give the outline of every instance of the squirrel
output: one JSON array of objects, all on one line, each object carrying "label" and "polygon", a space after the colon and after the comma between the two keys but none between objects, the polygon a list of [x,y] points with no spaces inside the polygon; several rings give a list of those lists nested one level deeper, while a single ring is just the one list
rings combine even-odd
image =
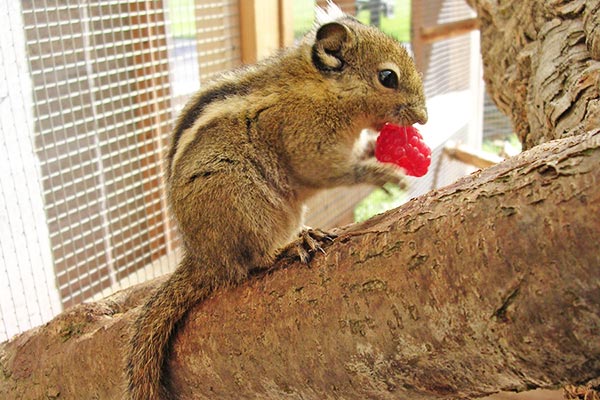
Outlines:
[{"label": "squirrel", "polygon": [[269,267],[278,257],[296,254],[304,263],[333,236],[319,230],[302,229],[304,202],[318,190],[344,185],[402,183],[404,174],[398,166],[378,162],[373,155],[374,139],[360,147],[356,145],[362,129],[379,130],[387,122],[405,125],[427,122],[427,115],[421,77],[411,57],[402,45],[376,28],[362,24],[330,2],[326,10],[318,9],[316,26],[300,43],[256,64],[227,73],[202,89],[187,103],[176,122],[165,168],[168,202],[180,232],[183,254],[178,267],[147,301],[134,324],[126,356],[127,397],[132,400],[164,400],[177,398],[169,384],[167,364],[170,344],[178,325],[191,307],[205,299],[217,289],[243,282],[252,270]]}]

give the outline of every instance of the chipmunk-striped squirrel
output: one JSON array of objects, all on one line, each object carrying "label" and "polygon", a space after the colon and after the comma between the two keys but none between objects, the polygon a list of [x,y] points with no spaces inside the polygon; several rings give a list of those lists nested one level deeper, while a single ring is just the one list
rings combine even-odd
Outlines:
[{"label": "chipmunk-striped squirrel", "polygon": [[219,287],[238,284],[246,279],[250,269],[267,268],[282,252],[297,251],[304,260],[317,249],[324,236],[317,231],[303,230],[299,243],[288,245],[302,230],[303,203],[318,190],[342,185],[400,183],[404,177],[401,168],[374,160],[372,142],[358,151],[355,145],[362,129],[369,128],[378,130],[387,122],[405,125],[426,122],[427,116],[421,78],[410,56],[400,44],[377,29],[362,24],[330,3],[326,11],[320,10],[315,29],[298,44],[258,64],[229,73],[199,91],[186,106],[177,121],[167,159],[166,178],[169,202],[182,238],[183,256],[178,268],[145,304],[135,324],[127,355],[128,397],[133,400],[175,399],[168,382],[167,355],[176,325],[193,305],[203,300]]}]

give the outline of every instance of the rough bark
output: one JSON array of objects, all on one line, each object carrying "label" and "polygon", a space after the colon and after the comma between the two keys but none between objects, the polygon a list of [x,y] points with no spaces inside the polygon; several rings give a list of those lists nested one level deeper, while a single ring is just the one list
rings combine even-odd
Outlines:
[{"label": "rough bark", "polygon": [[530,148],[545,141],[585,132],[600,126],[600,0],[509,0],[500,2],[496,0],[467,0],[476,10],[480,19],[481,41],[485,80],[492,97],[501,110],[511,117],[514,127],[525,148]]},{"label": "rough bark", "polygon": [[[600,164],[599,43],[598,0],[552,1],[514,0],[470,0],[481,17],[483,55],[487,85],[498,105],[511,116],[526,148],[547,142],[501,164],[465,178],[452,185],[412,201],[398,209],[346,229],[324,255],[318,254],[309,268],[282,260],[271,273],[255,277],[240,287],[221,290],[191,311],[175,340],[170,363],[171,377],[184,396],[196,398],[227,398],[301,399],[476,398],[492,392],[585,383],[600,375]],[[0,398],[118,399],[123,390],[122,349],[139,304],[158,281],[153,281],[99,302],[78,306],[42,327],[27,332],[0,346]]]},{"label": "rough bark", "polygon": [[[471,175],[450,186],[414,200],[400,208],[346,229],[325,254],[318,254],[309,267],[282,261],[276,270],[254,278],[240,287],[222,290],[191,311],[174,342],[170,372],[175,385],[186,398],[227,399],[253,398],[274,399],[320,399],[457,398],[476,397],[500,390],[519,390],[584,382],[600,375],[600,168],[600,131],[547,143],[503,163]],[[117,399],[123,387],[121,351],[137,306],[153,283],[102,301],[73,308],[45,326],[23,334],[1,345],[0,398]]]}]

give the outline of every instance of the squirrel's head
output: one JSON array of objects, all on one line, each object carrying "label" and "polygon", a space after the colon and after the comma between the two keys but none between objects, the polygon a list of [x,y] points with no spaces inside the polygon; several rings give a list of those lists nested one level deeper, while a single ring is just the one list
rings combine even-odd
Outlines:
[{"label": "squirrel's head", "polygon": [[417,71],[413,60],[404,47],[397,41],[375,28],[363,24],[351,17],[341,14],[333,21],[321,24],[309,38],[312,43],[311,52],[312,63],[325,80],[329,81],[333,91],[349,100],[351,104],[356,104],[356,114],[364,117],[364,127],[379,129],[387,122],[402,125],[411,125],[417,122],[423,124],[428,120],[421,76]]}]

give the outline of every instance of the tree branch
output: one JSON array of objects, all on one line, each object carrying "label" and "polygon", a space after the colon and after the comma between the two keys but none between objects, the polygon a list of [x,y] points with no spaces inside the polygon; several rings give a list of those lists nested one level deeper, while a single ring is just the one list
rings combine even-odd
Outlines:
[{"label": "tree branch", "polygon": [[[600,255],[598,251],[600,226],[600,130],[585,135],[550,142],[410,202],[400,208],[346,229],[324,255],[318,254],[309,267],[280,262],[272,272],[254,278],[242,286],[221,291],[192,310],[175,339],[170,367],[172,381],[185,398],[257,398],[272,399],[457,398],[476,397],[501,390],[519,390],[583,382],[600,375]],[[102,302],[76,307],[43,327],[25,333],[0,346],[1,364],[0,398],[38,399],[53,395],[60,398],[118,398],[123,388],[121,350],[127,338],[127,329],[149,288],[157,282],[118,294]]]},{"label": "tree branch", "polygon": [[[509,1],[470,0],[479,13],[486,81],[496,103],[510,115],[526,148],[546,142],[516,157],[412,201],[398,209],[345,229],[324,255],[318,254],[309,267],[281,261],[273,270],[238,287],[221,290],[190,312],[174,341],[170,365],[171,379],[184,397],[219,399],[259,398],[270,399],[458,398],[479,397],[492,392],[584,383],[600,375],[600,167],[600,122],[598,42],[598,0]],[[22,334],[0,346],[0,398],[86,398],[116,399],[124,392],[122,349],[129,335],[128,329],[145,297],[160,279],[97,302],[74,307],[44,326]]]}]

